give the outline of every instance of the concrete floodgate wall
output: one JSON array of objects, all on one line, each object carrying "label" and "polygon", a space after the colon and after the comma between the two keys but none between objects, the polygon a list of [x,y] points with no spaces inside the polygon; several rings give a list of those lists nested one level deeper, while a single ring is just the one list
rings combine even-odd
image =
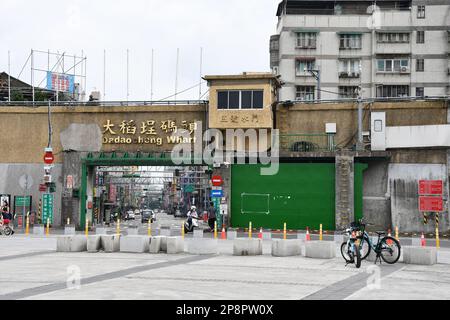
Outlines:
[{"label": "concrete floodgate wall", "polygon": [[448,213],[448,197],[449,193],[448,186],[448,174],[446,165],[442,164],[389,164],[389,176],[388,189],[391,199],[392,227],[398,226],[400,232],[416,232],[435,233],[435,226],[434,215],[425,226],[423,222],[423,216],[418,209],[419,202],[418,189],[419,180],[443,180],[444,190],[443,189],[444,207],[444,213],[440,213],[439,226],[439,232],[448,232],[450,229]]}]

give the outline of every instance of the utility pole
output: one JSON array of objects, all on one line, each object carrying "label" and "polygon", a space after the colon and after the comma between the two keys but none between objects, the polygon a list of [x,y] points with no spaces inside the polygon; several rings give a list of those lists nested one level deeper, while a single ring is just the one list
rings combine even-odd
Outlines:
[{"label": "utility pole", "polygon": [[319,69],[310,69],[306,70],[317,80],[317,100],[321,100],[321,73]]}]

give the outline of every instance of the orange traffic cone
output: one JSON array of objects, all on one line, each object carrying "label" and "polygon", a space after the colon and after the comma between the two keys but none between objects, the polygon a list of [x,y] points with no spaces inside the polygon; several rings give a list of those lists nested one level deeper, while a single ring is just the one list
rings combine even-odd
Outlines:
[{"label": "orange traffic cone", "polygon": [[306,232],[306,241],[310,241],[311,240],[308,226]]},{"label": "orange traffic cone", "polygon": [[[393,241],[389,239],[388,238],[387,243],[388,245],[392,245],[392,243]],[[388,229],[388,236],[391,237],[391,229]]]},{"label": "orange traffic cone", "polygon": [[424,234],[422,231],[421,240],[421,246],[424,247],[426,246],[426,240],[424,236]]},{"label": "orange traffic cone", "polygon": [[258,233],[258,238],[261,239],[263,238],[262,230],[262,226],[260,229],[259,235]]},{"label": "orange traffic cone", "polygon": [[225,240],[226,238],[226,233],[224,228],[223,226],[221,233],[221,239]]}]

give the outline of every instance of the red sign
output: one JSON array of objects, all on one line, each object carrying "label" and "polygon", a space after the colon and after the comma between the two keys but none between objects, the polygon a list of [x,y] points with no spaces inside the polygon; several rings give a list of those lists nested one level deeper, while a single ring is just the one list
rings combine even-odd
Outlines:
[{"label": "red sign", "polygon": [[39,184],[39,190],[40,192],[44,192],[48,189],[47,188],[46,184]]},{"label": "red sign", "polygon": [[419,183],[419,195],[442,195],[443,193],[443,181],[441,180],[420,180]]},{"label": "red sign", "polygon": [[223,183],[222,177],[220,176],[213,176],[212,178],[212,182],[213,186],[221,186]]},{"label": "red sign", "polygon": [[46,152],[44,155],[44,163],[47,164],[52,164],[54,160],[54,157],[52,152]]},{"label": "red sign", "polygon": [[442,212],[443,210],[443,201],[442,197],[432,196],[419,196],[419,211],[424,212]]}]

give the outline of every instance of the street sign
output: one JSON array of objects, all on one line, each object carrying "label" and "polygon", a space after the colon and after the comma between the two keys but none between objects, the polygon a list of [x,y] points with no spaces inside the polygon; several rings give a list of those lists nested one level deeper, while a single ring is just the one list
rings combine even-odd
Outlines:
[{"label": "street sign", "polygon": [[211,198],[222,198],[223,196],[223,190],[219,189],[221,190],[211,190]]},{"label": "street sign", "polygon": [[441,180],[420,180],[419,183],[419,195],[442,195],[443,193],[443,181]]},{"label": "street sign", "polygon": [[15,206],[18,207],[24,207],[22,206],[28,207],[30,206],[31,198],[30,196],[15,196]]},{"label": "street sign", "polygon": [[40,192],[44,192],[48,189],[47,188],[46,184],[39,184],[39,190]]},{"label": "street sign", "polygon": [[72,189],[73,187],[73,175],[67,175],[66,184],[66,188],[68,189]]},{"label": "street sign", "polygon": [[50,220],[50,223],[53,223],[53,212],[54,198],[53,194],[49,193],[45,193],[44,195],[43,193],[42,208],[42,222],[45,223],[47,222],[47,218],[51,219]]},{"label": "street sign", "polygon": [[54,160],[54,156],[52,152],[50,151],[46,151],[48,152],[45,152],[44,156],[43,160],[44,158],[44,163],[47,164],[52,164]]},{"label": "street sign", "polygon": [[215,186],[221,186],[223,184],[223,180],[221,176],[213,176],[212,179],[212,185]]},{"label": "street sign", "polygon": [[443,201],[442,197],[432,196],[419,196],[419,211],[424,212],[442,212],[443,210]]}]

